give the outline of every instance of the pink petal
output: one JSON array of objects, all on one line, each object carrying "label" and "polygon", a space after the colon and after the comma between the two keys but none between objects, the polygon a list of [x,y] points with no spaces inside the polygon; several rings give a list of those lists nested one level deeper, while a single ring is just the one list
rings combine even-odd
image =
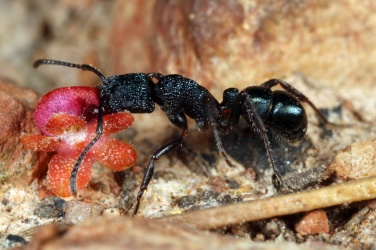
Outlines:
[{"label": "pink petal", "polygon": [[59,138],[49,137],[42,135],[26,135],[28,134],[21,136],[21,142],[27,149],[35,151],[45,151],[49,152],[56,151],[59,146],[60,142]]},{"label": "pink petal", "polygon": [[[123,112],[122,112],[104,115],[103,120],[103,128],[104,126],[103,133],[105,135],[110,135],[110,134],[119,132],[131,126],[134,120],[133,116],[127,111]],[[90,134],[94,134],[96,130],[97,126],[97,120],[92,120],[88,125],[88,133]]]},{"label": "pink petal", "polygon": [[120,113],[116,113],[105,115],[103,121],[104,119],[104,133],[106,134],[110,134],[122,131],[131,126],[134,120],[133,116],[128,112],[118,112]]},{"label": "pink petal", "polygon": [[69,87],[59,88],[52,91],[43,96],[39,102],[36,108],[34,115],[35,122],[43,134],[50,135],[45,129],[45,125],[53,114],[64,113],[70,114],[78,117],[83,118],[89,112],[93,113],[92,111],[99,106],[99,102],[98,89],[93,87],[84,87],[81,86],[77,87]]},{"label": "pink petal", "polygon": [[83,119],[70,114],[64,113],[61,113],[57,114],[52,114],[52,115],[46,124],[45,127],[46,132],[53,135],[60,135],[70,130],[75,130],[77,131],[85,127],[87,123]]},{"label": "pink petal", "polygon": [[130,145],[126,143],[112,138],[105,137],[100,140],[93,147],[91,152],[97,161],[114,171],[120,171],[126,168],[130,167],[134,165],[136,161],[136,152],[134,148]]},{"label": "pink petal", "polygon": [[[47,177],[49,184],[49,189],[56,195],[60,197],[66,197],[71,196],[70,187],[70,180],[71,172],[77,159],[80,152],[75,155],[69,155],[57,154],[53,156],[49,164],[49,168],[48,170]],[[78,172],[76,186],[77,184],[77,191],[82,190],[89,182],[91,176],[92,170],[92,166],[94,159],[87,156],[82,163]]]}]

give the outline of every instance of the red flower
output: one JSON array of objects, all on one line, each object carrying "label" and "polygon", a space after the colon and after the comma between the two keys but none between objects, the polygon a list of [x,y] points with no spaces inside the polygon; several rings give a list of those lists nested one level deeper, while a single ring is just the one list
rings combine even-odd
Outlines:
[{"label": "red flower", "polygon": [[[66,197],[71,195],[69,185],[71,172],[76,161],[80,154],[86,146],[96,135],[97,119],[95,115],[95,109],[99,106],[98,89],[89,87],[71,87],[57,89],[46,94],[37,105],[34,116],[35,122],[44,135],[26,135],[22,136],[21,141],[27,148],[36,151],[58,152],[52,158],[49,164],[48,169],[47,177],[49,184],[49,189],[56,195],[62,197]],[[78,191],[83,189],[88,183],[90,179],[92,170],[92,164],[96,161],[115,171],[120,171],[135,164],[136,158],[136,153],[133,147],[126,143],[109,137],[110,134],[118,132],[127,128],[133,123],[133,116],[128,112],[122,112],[113,114],[105,115],[103,119],[104,124],[102,136],[88,152],[83,161],[78,172],[76,185]]]}]

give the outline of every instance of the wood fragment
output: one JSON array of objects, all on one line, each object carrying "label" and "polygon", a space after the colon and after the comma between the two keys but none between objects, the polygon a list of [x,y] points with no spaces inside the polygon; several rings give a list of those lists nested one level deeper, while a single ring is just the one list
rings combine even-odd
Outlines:
[{"label": "wood fragment", "polygon": [[275,217],[304,212],[327,207],[360,201],[374,199],[376,198],[376,177],[370,177],[313,190],[281,195],[269,198],[258,200],[227,205],[222,207],[218,207],[194,211],[179,215],[168,216],[156,219],[157,221],[172,222],[182,224],[196,228],[203,229],[212,229],[224,227],[231,225]]}]

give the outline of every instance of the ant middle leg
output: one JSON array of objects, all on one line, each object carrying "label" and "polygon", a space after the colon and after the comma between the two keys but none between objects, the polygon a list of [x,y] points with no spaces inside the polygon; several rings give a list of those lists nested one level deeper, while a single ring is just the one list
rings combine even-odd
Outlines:
[{"label": "ant middle leg", "polygon": [[291,94],[299,100],[299,101],[307,103],[316,113],[321,120],[326,124],[335,125],[327,120],[327,119],[317,107],[311,102],[307,96],[306,96],[301,92],[286,82],[278,79],[271,79],[260,85],[269,89],[277,85],[279,85],[287,92]]},{"label": "ant middle leg", "polygon": [[141,184],[140,189],[137,195],[137,199],[135,207],[133,213],[134,217],[137,213],[141,202],[142,197],[150,182],[153,176],[154,170],[154,164],[160,157],[173,150],[180,146],[184,140],[188,133],[188,129],[187,122],[186,118],[184,114],[180,114],[176,115],[170,115],[169,117],[170,121],[178,127],[182,129],[182,132],[179,137],[169,142],[158,149],[152,154],[150,161],[147,167]]},{"label": "ant middle leg", "polygon": [[212,129],[216,143],[216,145],[220,155],[223,157],[226,162],[228,166],[233,167],[234,167],[233,163],[231,161],[228,157],[226,153],[220,137],[220,133],[218,128],[216,124],[213,124]]},{"label": "ant middle leg", "polygon": [[228,132],[227,128],[224,128],[221,123],[222,118],[218,108],[218,104],[214,98],[210,95],[207,95],[203,100],[203,113],[205,118],[206,116],[206,122],[205,127],[209,127],[213,132],[216,145],[220,155],[223,157],[226,162],[228,166],[233,167],[235,167],[234,166],[228,157],[225,151],[222,141],[220,137],[221,132],[224,133]]}]

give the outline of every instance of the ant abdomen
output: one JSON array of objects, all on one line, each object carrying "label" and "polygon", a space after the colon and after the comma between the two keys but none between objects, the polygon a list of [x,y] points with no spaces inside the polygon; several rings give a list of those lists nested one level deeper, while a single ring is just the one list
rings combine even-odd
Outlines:
[{"label": "ant abdomen", "polygon": [[299,141],[303,138],[306,133],[307,127],[307,118],[305,110],[299,101],[295,97],[288,93],[284,91],[277,90],[273,92],[273,106],[270,112],[270,114],[267,120],[267,124],[279,135],[291,142]]}]

